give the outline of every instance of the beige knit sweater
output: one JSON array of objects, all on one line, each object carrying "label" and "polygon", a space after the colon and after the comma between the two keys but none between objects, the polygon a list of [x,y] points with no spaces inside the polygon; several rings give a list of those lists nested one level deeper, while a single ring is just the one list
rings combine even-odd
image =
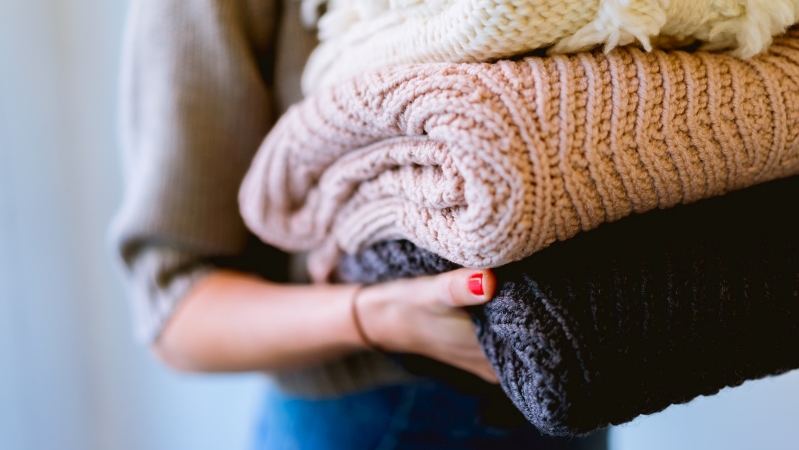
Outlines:
[{"label": "beige knit sweater", "polygon": [[[609,50],[616,46],[638,42],[648,49],[655,45],[681,45],[694,40],[704,41],[712,49],[733,49],[737,56],[750,57],[766,49],[772,38],[799,20],[799,0],[328,0],[326,13],[319,22],[321,45],[312,55],[304,75],[303,89],[307,93],[371,69],[414,63],[443,62],[476,62],[504,58],[549,46],[554,53],[569,53],[603,45]],[[317,5],[325,0],[303,0],[308,21],[312,20]]]},{"label": "beige knit sweater", "polygon": [[247,226],[264,241],[288,250],[314,250],[310,268],[316,279],[323,279],[335,265],[340,252],[354,252],[377,241],[403,238],[466,267],[496,267],[525,257],[554,242],[635,213],[692,202],[799,172],[799,31],[792,29],[764,54],[747,61],[724,54],[669,52],[619,48],[606,55],[600,52],[484,64],[435,64],[403,67],[366,74],[316,94],[288,111],[273,129],[257,153],[240,192],[241,210]]}]

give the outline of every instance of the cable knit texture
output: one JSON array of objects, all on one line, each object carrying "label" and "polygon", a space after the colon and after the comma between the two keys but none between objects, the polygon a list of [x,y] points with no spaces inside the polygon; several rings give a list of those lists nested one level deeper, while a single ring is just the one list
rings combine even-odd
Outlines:
[{"label": "cable knit texture", "polygon": [[750,57],[766,49],[774,37],[799,20],[799,0],[453,0],[304,0],[305,15],[310,22],[319,3],[327,3],[327,12],[319,22],[321,44],[310,59],[304,75],[303,86],[306,93],[373,69],[413,63],[448,62],[477,62],[510,57],[551,45],[551,53],[571,53],[604,44],[606,49],[637,42],[649,51],[653,46],[680,46],[697,39],[705,43],[707,48],[732,49],[737,56]]},{"label": "cable knit texture", "polygon": [[635,213],[696,201],[799,172],[799,33],[794,29],[776,42],[767,53],[746,61],[720,54],[653,51],[647,54],[635,48],[621,48],[610,52],[504,61],[493,64],[437,64],[405,67],[370,73],[323,91],[288,110],[268,136],[255,157],[239,193],[241,212],[249,228],[265,242],[290,251],[313,250],[309,264],[314,279],[325,280],[343,252],[353,253],[375,242],[402,238],[458,264],[475,268],[496,267],[524,258],[554,242]]},{"label": "cable knit texture", "polygon": [[[532,423],[547,433],[562,435],[578,434],[630,420],[703,395],[712,395],[725,387],[799,368],[799,238],[799,219],[785,201],[799,195],[799,178],[793,177],[694,204],[630,217],[556,245],[523,261],[498,269],[498,295],[483,308],[472,311],[482,346],[499,377],[504,391]],[[344,257],[339,272],[340,279],[368,283],[447,271],[457,266],[404,240],[377,244],[354,256]]]}]

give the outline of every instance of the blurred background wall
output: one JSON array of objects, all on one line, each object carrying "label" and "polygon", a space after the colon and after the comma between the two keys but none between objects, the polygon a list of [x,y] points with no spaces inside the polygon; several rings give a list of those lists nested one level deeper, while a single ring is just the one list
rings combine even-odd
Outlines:
[{"label": "blurred background wall", "polygon": [[132,337],[127,304],[106,244],[106,228],[122,195],[115,128],[116,86],[120,44],[127,1],[119,0],[0,0],[0,450],[166,450],[245,449],[260,391],[260,380],[253,376],[227,377],[180,377],[160,367]]},{"label": "blurred background wall", "polygon": [[[116,81],[126,2],[121,0],[0,0],[0,450],[245,450],[260,396],[261,380],[254,376],[180,376],[161,368],[131,337],[127,304],[105,243],[106,227],[121,196],[115,132]],[[612,432],[615,450],[660,449],[799,449],[799,375],[793,374],[754,383],[638,420]]]}]

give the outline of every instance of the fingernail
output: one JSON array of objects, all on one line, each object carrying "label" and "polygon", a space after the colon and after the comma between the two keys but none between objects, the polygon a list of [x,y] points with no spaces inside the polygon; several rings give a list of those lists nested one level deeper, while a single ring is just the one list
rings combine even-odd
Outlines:
[{"label": "fingernail", "polygon": [[481,296],[484,295],[483,284],[483,273],[476,273],[469,278],[468,285],[469,288],[472,293],[477,296]]}]

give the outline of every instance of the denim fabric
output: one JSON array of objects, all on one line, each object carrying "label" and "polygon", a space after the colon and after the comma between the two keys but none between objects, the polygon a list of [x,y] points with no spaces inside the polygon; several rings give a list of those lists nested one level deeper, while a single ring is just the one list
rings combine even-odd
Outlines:
[{"label": "denim fabric", "polygon": [[541,436],[533,426],[527,423],[509,427],[487,424],[483,419],[484,404],[479,396],[463,393],[439,382],[426,380],[407,384],[384,387],[333,399],[309,400],[289,396],[272,387],[267,390],[264,407],[257,432],[254,450],[433,450],[456,449],[594,450],[607,450],[607,436],[603,431],[588,438],[555,438]]}]

